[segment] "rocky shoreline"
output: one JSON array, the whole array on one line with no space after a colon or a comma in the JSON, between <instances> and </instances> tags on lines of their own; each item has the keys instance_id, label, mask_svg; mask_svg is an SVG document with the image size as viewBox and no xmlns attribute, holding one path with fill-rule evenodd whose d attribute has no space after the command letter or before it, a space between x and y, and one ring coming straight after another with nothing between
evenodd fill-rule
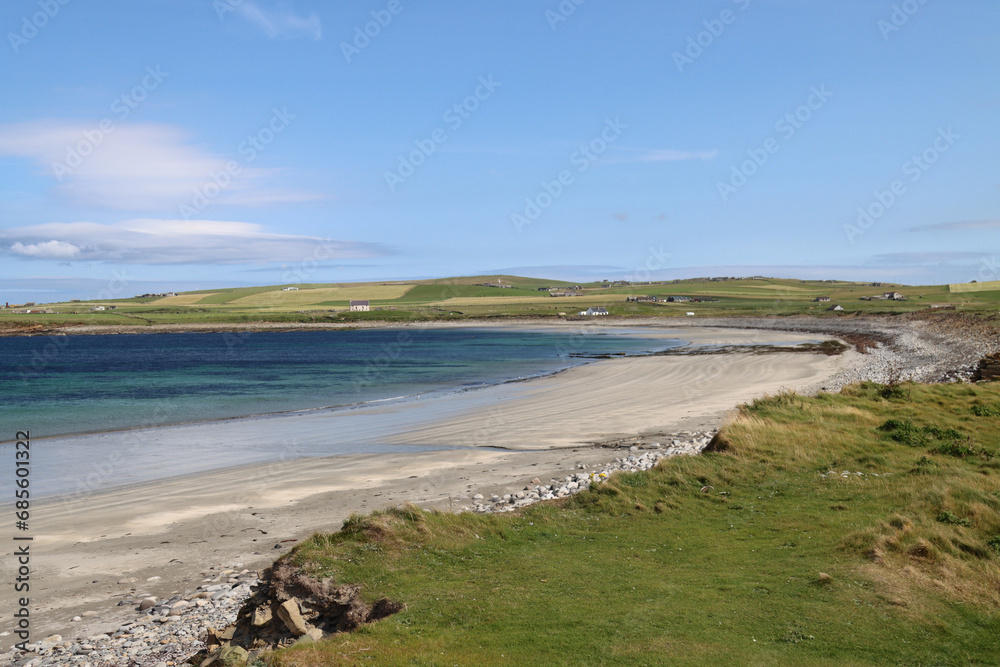
<instances>
[{"instance_id":1,"label":"rocky shoreline","mask_svg":"<svg viewBox=\"0 0 1000 667\"><path fill-rule=\"evenodd\" d=\"M157 600L136 588L135 593L118 602L120 606L135 605L136 619L124 623L112 632L71 639L53 635L28 645L26 653L15 649L0 657L0 664L27 667L67 665L83 667L171 667L184 664L188 658L206 648L205 637L210 628L223 628L235 622L237 615L259 580L258 572L240 568L240 562L227 566L209 568L201 585L196 590L164 600Z\"/></svg>"},{"instance_id":2,"label":"rocky shoreline","mask_svg":"<svg viewBox=\"0 0 1000 667\"><path fill-rule=\"evenodd\" d=\"M690 433L685 431L669 436L670 444L664 446L658 442L633 444L628 447L629 454L602 466L593 468L581 463L576 465L579 472L568 475L561 480L553 478L546 485L536 478L521 490L500 496L493 493L487 501L483 494L474 494L474 505L461 507L459 511L471 511L482 514L512 512L538 502L562 498L584 491L592 485L601 483L617 472L636 472L648 470L656 465L661 459L685 455L691 456L700 454L711 441L716 431Z\"/></svg>"}]
</instances>

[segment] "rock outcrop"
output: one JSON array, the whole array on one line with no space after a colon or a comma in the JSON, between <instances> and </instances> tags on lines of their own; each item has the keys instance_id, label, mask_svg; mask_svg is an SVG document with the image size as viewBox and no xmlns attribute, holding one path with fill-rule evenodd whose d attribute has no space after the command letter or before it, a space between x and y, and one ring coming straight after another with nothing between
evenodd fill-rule
<instances>
[{"instance_id":1,"label":"rock outcrop","mask_svg":"<svg viewBox=\"0 0 1000 667\"><path fill-rule=\"evenodd\" d=\"M995 353L984 358L980 361L975 376L975 380L994 381L1000 379L1000 353Z\"/></svg>"},{"instance_id":2,"label":"rock outcrop","mask_svg":"<svg viewBox=\"0 0 1000 667\"><path fill-rule=\"evenodd\" d=\"M337 632L349 632L364 624L382 619L402 610L404 605L384 598L373 604L366 603L360 595L361 586L345 584L338 585L328 580L319 581L281 560L265 571L257 588L238 613L236 622L221 630L209 630L206 640L207 650L193 663L205 667L226 665L227 661L242 665L262 650L286 647L298 643L317 641Z\"/></svg>"}]
</instances>

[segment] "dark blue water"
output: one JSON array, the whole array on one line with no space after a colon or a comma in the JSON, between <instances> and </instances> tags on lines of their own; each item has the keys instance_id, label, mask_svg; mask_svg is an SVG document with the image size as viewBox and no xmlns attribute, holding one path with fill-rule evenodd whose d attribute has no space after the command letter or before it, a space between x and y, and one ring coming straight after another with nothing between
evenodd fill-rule
<instances>
[{"instance_id":1,"label":"dark blue water","mask_svg":"<svg viewBox=\"0 0 1000 667\"><path fill-rule=\"evenodd\" d=\"M641 333L561 333L483 329L371 329L350 331L124 335L0 338L0 442L11 441L16 430L30 429L32 438L221 419L270 413L349 405L498 383L557 371L598 356L619 353L632 354L663 350L683 342L641 337Z\"/></svg>"}]
</instances>

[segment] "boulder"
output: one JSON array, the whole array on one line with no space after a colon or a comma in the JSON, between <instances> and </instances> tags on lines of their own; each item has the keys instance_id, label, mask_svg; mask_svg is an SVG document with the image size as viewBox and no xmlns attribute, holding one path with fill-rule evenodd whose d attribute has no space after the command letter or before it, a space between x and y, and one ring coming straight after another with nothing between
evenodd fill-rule
<instances>
[{"instance_id":1,"label":"boulder","mask_svg":"<svg viewBox=\"0 0 1000 667\"><path fill-rule=\"evenodd\" d=\"M284 624L296 637L307 634L310 628L302 617L300 612L299 601L295 599L284 601L277 609L277 614Z\"/></svg>"}]
</instances>

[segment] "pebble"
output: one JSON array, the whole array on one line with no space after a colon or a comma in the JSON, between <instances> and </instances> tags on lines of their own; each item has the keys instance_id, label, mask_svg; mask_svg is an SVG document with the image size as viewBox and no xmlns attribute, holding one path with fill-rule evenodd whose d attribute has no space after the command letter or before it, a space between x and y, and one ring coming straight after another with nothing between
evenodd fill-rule
<instances>
[{"instance_id":1,"label":"pebble","mask_svg":"<svg viewBox=\"0 0 1000 667\"><path fill-rule=\"evenodd\" d=\"M242 564L233 563L218 567L220 573L198 589L160 601L151 596L144 596L139 603L134 597L126 598L136 610L136 618L112 631L71 640L55 634L28 645L28 654L14 649L0 656L0 665L17 665L21 667L63 666L86 667L165 667L186 665L187 659L206 647L201 640L209 627L222 628L234 623L239 610L251 594L251 587L258 583L257 572L243 570L236 574ZM228 583L234 575L236 583Z\"/></svg>"},{"instance_id":2,"label":"pebble","mask_svg":"<svg viewBox=\"0 0 1000 667\"><path fill-rule=\"evenodd\" d=\"M473 495L474 505L459 510L480 513L497 513L514 511L541 501L562 498L578 493L604 481L617 472L636 472L650 469L662 459L682 455L697 455L705 448L715 434L715 430L702 432L674 434L668 447L663 448L661 444L643 445L633 444L628 447L628 456L616 458L614 462L590 470L587 465L577 464L576 469L582 471L567 476L561 480L552 479L550 484L541 484L537 478L522 491L502 496L492 495L488 502L484 502L482 494ZM642 451L646 446L650 450Z\"/></svg>"}]
</instances>

